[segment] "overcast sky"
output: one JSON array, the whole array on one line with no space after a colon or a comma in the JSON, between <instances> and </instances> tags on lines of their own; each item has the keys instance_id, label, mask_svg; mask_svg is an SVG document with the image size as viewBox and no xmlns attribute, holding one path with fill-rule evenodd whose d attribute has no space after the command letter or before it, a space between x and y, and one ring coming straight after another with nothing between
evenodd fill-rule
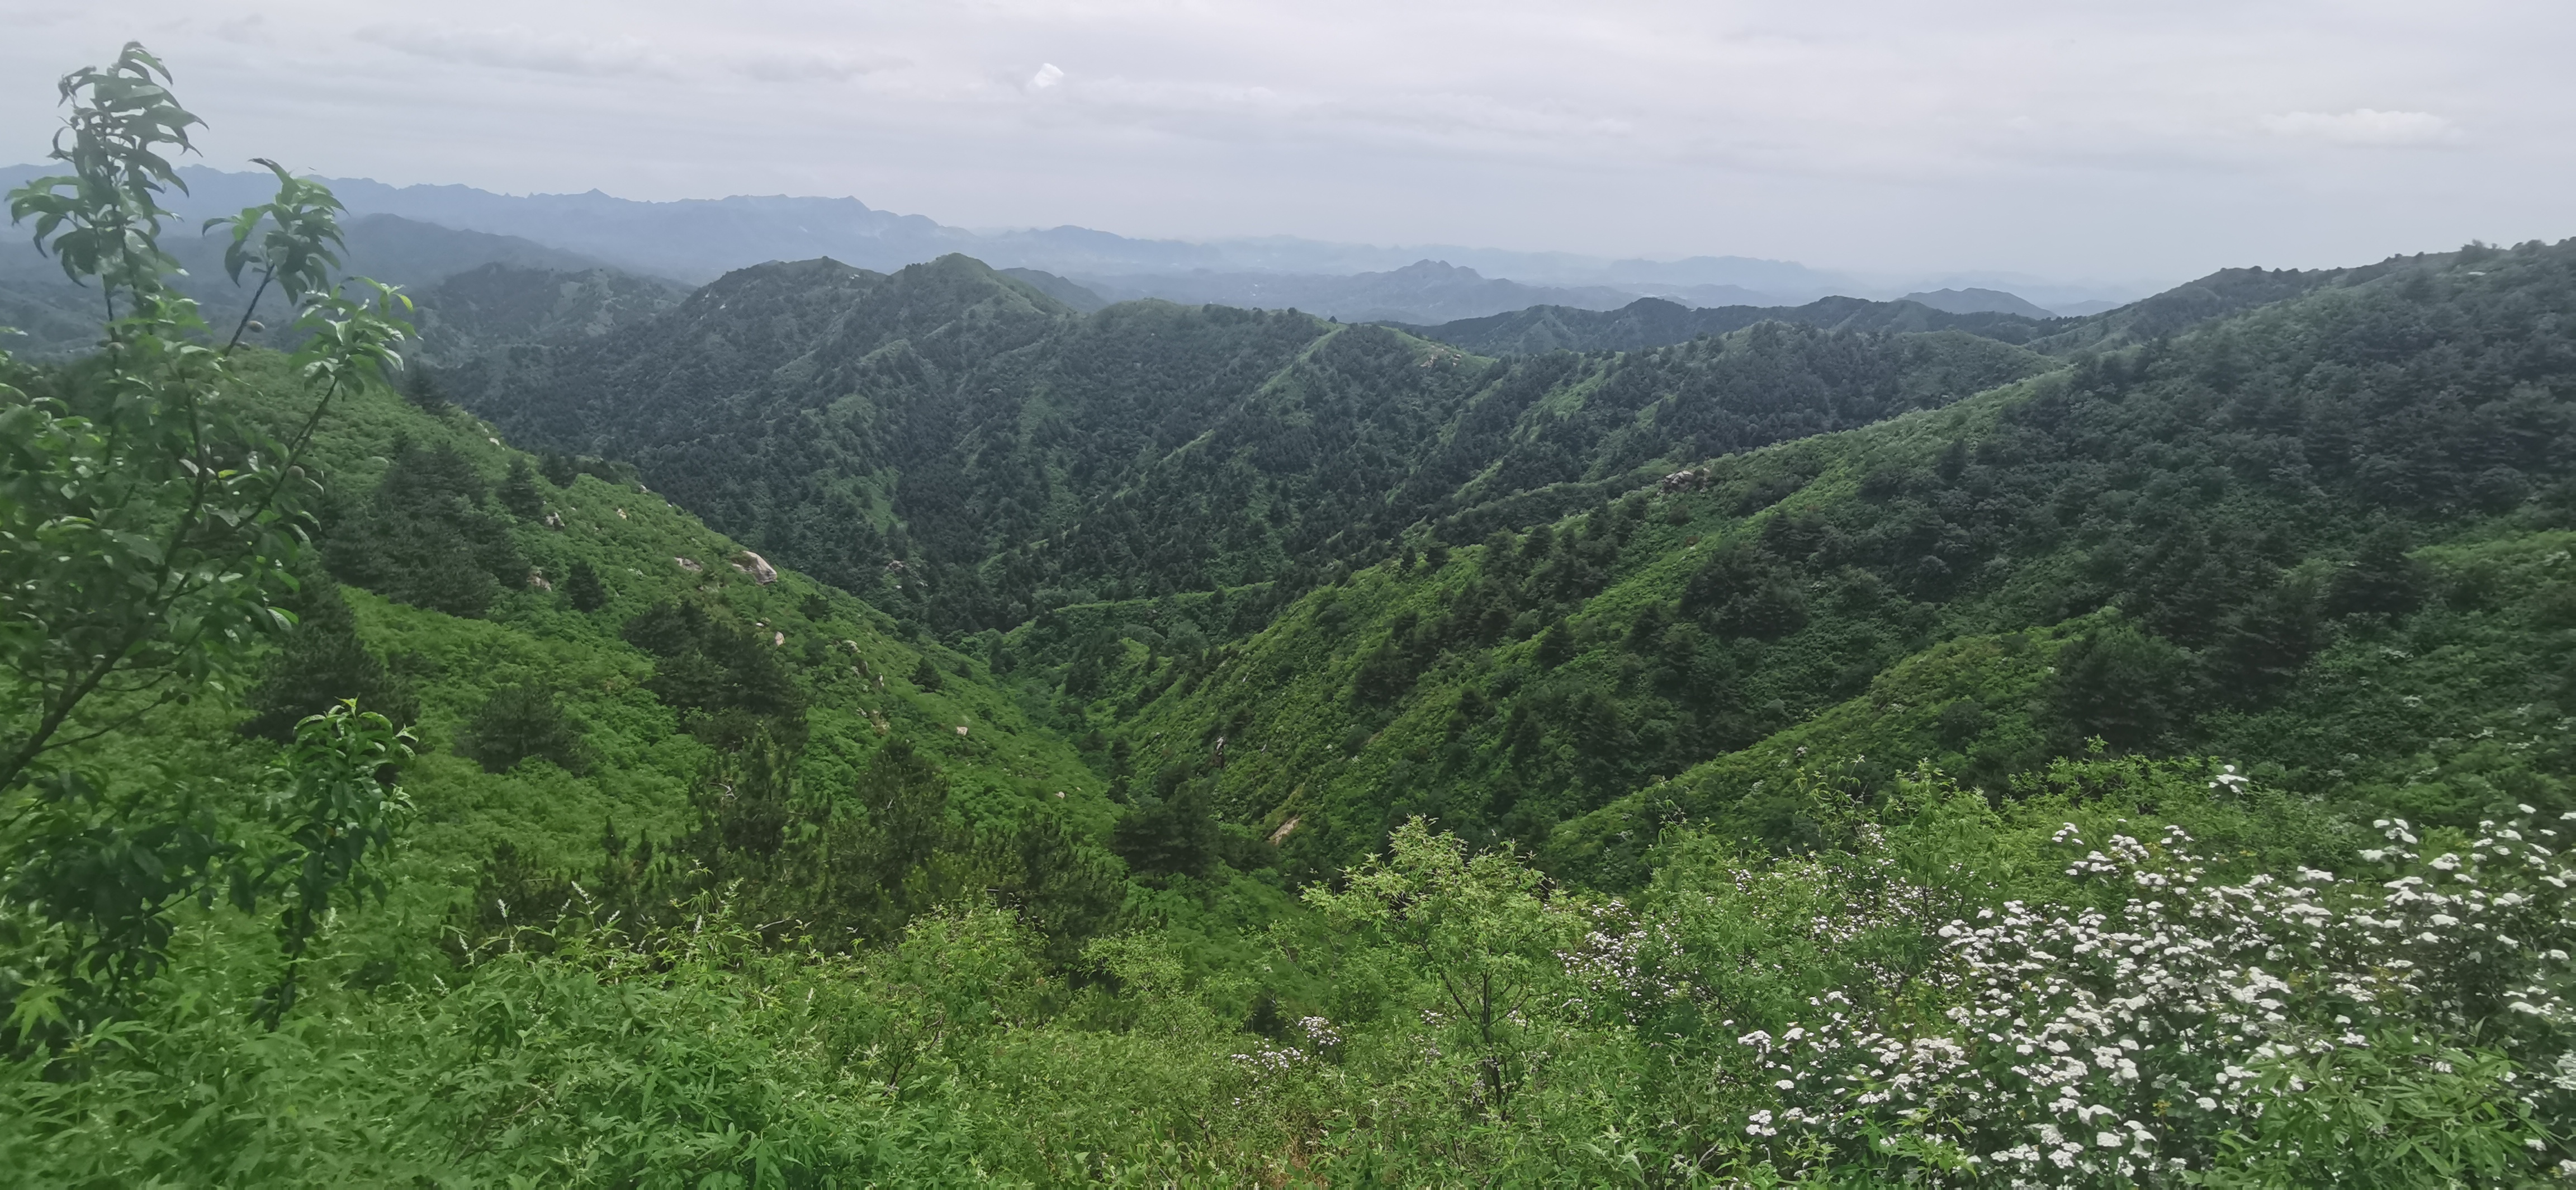
<instances>
[{"instance_id":1,"label":"overcast sky","mask_svg":"<svg viewBox=\"0 0 2576 1190\"><path fill-rule=\"evenodd\" d=\"M1654 257L1738 253L1876 273L1992 268L2061 279L2179 279L2225 265L2318 266L2461 244L2576 235L2576 3L2461 0L2021 0L1366 2L714 3L671 0L263 4L0 2L0 161L38 158L56 121L54 77L139 38L171 64L182 99L207 119L206 161L230 169L259 154L327 175L660 199L750 193L849 195L875 206L971 227L1082 225L1138 236L1198 238L1275 233L1371 242L1441 242Z\"/></svg>"}]
</instances>

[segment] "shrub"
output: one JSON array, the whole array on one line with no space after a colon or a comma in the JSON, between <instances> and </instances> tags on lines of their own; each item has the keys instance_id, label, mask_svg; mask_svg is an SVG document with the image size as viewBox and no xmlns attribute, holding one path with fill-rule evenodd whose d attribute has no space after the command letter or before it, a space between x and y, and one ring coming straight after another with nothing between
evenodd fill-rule
<instances>
[{"instance_id":1,"label":"shrub","mask_svg":"<svg viewBox=\"0 0 2576 1190\"><path fill-rule=\"evenodd\" d=\"M487 772L505 772L528 758L543 758L571 772L584 769L580 725L563 711L553 693L539 684L515 683L494 691L476 712L457 742L457 752L477 761Z\"/></svg>"}]
</instances>

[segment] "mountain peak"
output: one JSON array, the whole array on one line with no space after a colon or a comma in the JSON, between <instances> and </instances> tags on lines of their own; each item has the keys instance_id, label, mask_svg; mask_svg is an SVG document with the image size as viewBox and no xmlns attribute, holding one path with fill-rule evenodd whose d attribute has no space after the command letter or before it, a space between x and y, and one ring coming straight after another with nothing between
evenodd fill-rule
<instances>
[{"instance_id":1,"label":"mountain peak","mask_svg":"<svg viewBox=\"0 0 2576 1190\"><path fill-rule=\"evenodd\" d=\"M1993 289L1969 287L1965 288L1945 288L1933 291L1909 293L1899 300L1915 302L1941 312L1955 314L1986 313L2003 313L2035 318L2056 318L2053 312L2011 293Z\"/></svg>"},{"instance_id":2,"label":"mountain peak","mask_svg":"<svg viewBox=\"0 0 2576 1190\"><path fill-rule=\"evenodd\" d=\"M1435 278L1445 280L1483 280L1482 275L1472 268L1457 266L1446 261L1425 258L1387 273L1389 277L1421 278Z\"/></svg>"}]
</instances>

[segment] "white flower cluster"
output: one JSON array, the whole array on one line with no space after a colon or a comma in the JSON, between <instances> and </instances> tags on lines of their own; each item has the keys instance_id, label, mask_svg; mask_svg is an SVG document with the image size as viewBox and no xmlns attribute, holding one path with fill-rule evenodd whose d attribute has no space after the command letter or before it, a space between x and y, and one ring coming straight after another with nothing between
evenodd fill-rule
<instances>
[{"instance_id":1,"label":"white flower cluster","mask_svg":"<svg viewBox=\"0 0 2576 1190\"><path fill-rule=\"evenodd\" d=\"M1324 1016L1308 1016L1300 1019L1296 1027L1305 1036L1306 1048L1286 1047L1263 1047L1230 1055L1230 1060L1241 1070L1251 1075L1256 1083L1268 1076L1284 1074L1314 1060L1317 1052L1341 1044L1344 1039L1338 1028Z\"/></svg>"},{"instance_id":2,"label":"white flower cluster","mask_svg":"<svg viewBox=\"0 0 2576 1190\"><path fill-rule=\"evenodd\" d=\"M1577 1016L1592 1006L1616 1007L1632 1025L1638 1023L1655 1004L1686 996L1687 988L1660 975L1654 957L1672 954L1681 948L1668 920L1639 921L1624 900L1614 899L1581 908L1592 920L1580 947L1559 955L1581 990L1565 1007Z\"/></svg>"},{"instance_id":3,"label":"white flower cluster","mask_svg":"<svg viewBox=\"0 0 2576 1190\"><path fill-rule=\"evenodd\" d=\"M1262 1047L1247 1053L1240 1052L1231 1055L1231 1060L1253 1077L1256 1082L1267 1076L1285 1074L1307 1059L1307 1055L1299 1049Z\"/></svg>"},{"instance_id":4,"label":"white flower cluster","mask_svg":"<svg viewBox=\"0 0 2576 1190\"><path fill-rule=\"evenodd\" d=\"M2367 877L2307 869L2216 884L2179 827L2152 844L2120 834L2093 848L2070 823L2053 840L2076 854L2065 872L2104 894L2095 906L2005 903L1939 927L1946 950L1932 977L1947 1007L1938 1023L1873 987L1863 1010L1839 991L1813 1001L1814 1018L1737 1039L1750 1061L1737 1077L1775 1105L1746 1115L1742 1133L1790 1168L1826 1144L1914 1167L2037 1185L2126 1182L2209 1168L2227 1132L2251 1132L2268 1108L2311 1089L2301 1074L2340 1051L2392 1045L2428 1072L2449 1075L2471 1039L2511 1060L2501 1083L2526 1120L2561 1118L2576 1105L2576 1017L2569 1008L2574 869L2554 853L2559 831L2534 825L2528 806L2509 824L2486 823L2465 852L2422 858L2415 829L2401 819L2378 823L2390 845L2360 855L2379 872ZM2548 1145L2527 1133L2518 1141L2541 1157ZM1623 953L1596 941L1592 954Z\"/></svg>"}]
</instances>

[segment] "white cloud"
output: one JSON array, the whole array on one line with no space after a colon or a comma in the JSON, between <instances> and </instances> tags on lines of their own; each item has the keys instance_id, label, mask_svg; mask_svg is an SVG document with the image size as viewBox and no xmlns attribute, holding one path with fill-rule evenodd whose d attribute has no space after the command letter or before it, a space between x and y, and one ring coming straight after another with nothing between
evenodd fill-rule
<instances>
[{"instance_id":1,"label":"white cloud","mask_svg":"<svg viewBox=\"0 0 2576 1190\"><path fill-rule=\"evenodd\" d=\"M2454 122L2433 113L2360 108L2340 113L2293 112L2263 116L2261 126L2277 135L2324 140L2336 144L2383 146L2418 146L2457 140L2461 134Z\"/></svg>"},{"instance_id":2,"label":"white cloud","mask_svg":"<svg viewBox=\"0 0 2576 1190\"><path fill-rule=\"evenodd\" d=\"M649 75L669 76L677 73L671 58L634 39L598 39L542 34L516 26L480 29L377 25L358 30L357 38L411 55L458 64L547 73L589 76Z\"/></svg>"},{"instance_id":3,"label":"white cloud","mask_svg":"<svg viewBox=\"0 0 2576 1190\"><path fill-rule=\"evenodd\" d=\"M267 45L274 41L263 14L251 13L220 22L215 28L215 35L218 39L232 44L254 46Z\"/></svg>"},{"instance_id":4,"label":"white cloud","mask_svg":"<svg viewBox=\"0 0 2576 1190\"><path fill-rule=\"evenodd\" d=\"M732 66L737 73L756 79L839 82L890 69L903 64L899 60L864 58L833 51L774 51L757 53L736 61Z\"/></svg>"}]
</instances>

